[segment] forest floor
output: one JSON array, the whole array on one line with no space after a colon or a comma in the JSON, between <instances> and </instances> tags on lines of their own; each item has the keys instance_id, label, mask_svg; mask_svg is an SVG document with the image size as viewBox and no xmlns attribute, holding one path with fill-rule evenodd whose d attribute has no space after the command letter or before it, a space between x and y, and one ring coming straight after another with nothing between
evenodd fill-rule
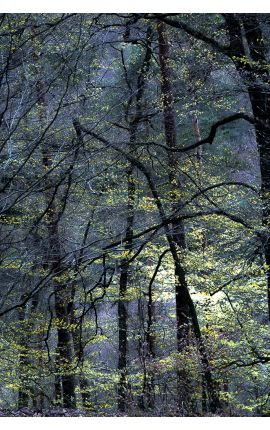
<instances>
[{"instance_id":1,"label":"forest floor","mask_svg":"<svg viewBox=\"0 0 270 430\"><path fill-rule=\"evenodd\" d=\"M2 409L0 409L0 417L78 417L83 416L81 417L88 416L88 415L85 411L77 409L64 409L58 408L47 410L32 410L28 408L25 407L18 410Z\"/></svg>"},{"instance_id":2,"label":"forest floor","mask_svg":"<svg viewBox=\"0 0 270 430\"><path fill-rule=\"evenodd\" d=\"M111 414L107 414L87 411L80 409L68 409L58 408L38 410L33 410L26 407L16 410L0 408L0 418L3 417L89 417L125 417L129 416L132 417L142 417L165 416L157 413L153 414L149 414L135 413L134 411L130 414L121 413ZM166 416L175 417L182 417L176 413L172 413L170 414L166 414ZM204 416L208 416L215 417L220 416L227 416L222 414L218 415L208 414Z\"/></svg>"}]
</instances>

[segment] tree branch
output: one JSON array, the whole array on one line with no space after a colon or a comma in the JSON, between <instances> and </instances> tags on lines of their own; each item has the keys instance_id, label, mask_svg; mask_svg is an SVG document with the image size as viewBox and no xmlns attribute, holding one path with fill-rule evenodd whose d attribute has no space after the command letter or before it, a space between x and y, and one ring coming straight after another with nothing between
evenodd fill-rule
<instances>
[{"instance_id":1,"label":"tree branch","mask_svg":"<svg viewBox=\"0 0 270 430\"><path fill-rule=\"evenodd\" d=\"M145 18L150 19L157 19L161 21L174 28L178 29L183 30L190 35L206 43L225 55L230 55L230 46L221 45L219 42L209 36L208 36L199 30L197 30L191 27L187 24L182 21L173 19L172 18L168 18L168 14L157 14L149 15L149 14L145 16Z\"/></svg>"}]
</instances>

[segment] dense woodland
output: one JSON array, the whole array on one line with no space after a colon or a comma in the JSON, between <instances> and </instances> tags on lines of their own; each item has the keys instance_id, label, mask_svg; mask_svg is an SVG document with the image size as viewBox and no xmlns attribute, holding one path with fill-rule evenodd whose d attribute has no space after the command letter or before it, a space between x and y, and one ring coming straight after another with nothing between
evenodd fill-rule
<instances>
[{"instance_id":1,"label":"dense woodland","mask_svg":"<svg viewBox=\"0 0 270 430\"><path fill-rule=\"evenodd\" d=\"M269 330L270 298L270 15L263 14L0 14L0 129L1 187L0 210L1 247L0 270L0 410L5 411L33 411L77 410L88 416L270 416Z\"/></svg>"}]
</instances>

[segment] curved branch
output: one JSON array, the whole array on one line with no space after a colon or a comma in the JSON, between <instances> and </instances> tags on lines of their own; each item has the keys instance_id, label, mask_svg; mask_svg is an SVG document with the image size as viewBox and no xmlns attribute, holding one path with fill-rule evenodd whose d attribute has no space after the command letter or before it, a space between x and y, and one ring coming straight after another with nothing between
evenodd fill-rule
<instances>
[{"instance_id":1,"label":"curved branch","mask_svg":"<svg viewBox=\"0 0 270 430\"><path fill-rule=\"evenodd\" d=\"M199 141L195 143L185 147L167 147L166 145L154 143L153 141L150 145L158 146L172 152L187 152L207 143L212 144L215 138L218 128L219 128L227 124L240 119L243 119L253 125L258 124L266 130L270 131L270 127L258 119L252 117L247 114L239 112L239 113L234 114L224 118L218 121L212 125L209 134L206 138Z\"/></svg>"},{"instance_id":2,"label":"curved branch","mask_svg":"<svg viewBox=\"0 0 270 430\"><path fill-rule=\"evenodd\" d=\"M212 38L213 37L208 36L199 30L197 30L191 27L187 24L182 21L173 19L172 18L168 18L168 14L152 14L154 15L149 15L145 16L145 18L152 19L158 19L163 22L170 26L178 29L183 30L190 35L206 43L214 48L220 52L226 55L230 56L230 45L224 46L226 45L221 45L219 42Z\"/></svg>"}]
</instances>

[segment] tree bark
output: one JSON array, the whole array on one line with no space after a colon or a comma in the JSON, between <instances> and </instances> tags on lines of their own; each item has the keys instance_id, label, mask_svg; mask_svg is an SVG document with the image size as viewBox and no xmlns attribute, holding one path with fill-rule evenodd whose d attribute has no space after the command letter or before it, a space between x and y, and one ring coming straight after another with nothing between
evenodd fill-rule
<instances>
[{"instance_id":1,"label":"tree bark","mask_svg":"<svg viewBox=\"0 0 270 430\"><path fill-rule=\"evenodd\" d=\"M19 377L20 387L18 393L18 408L28 407L29 399L29 388L28 384L25 379L25 372L27 375L27 368L29 364L27 356L28 346L27 337L22 333L20 340L19 347L20 345L19 360ZM23 330L23 323L26 317L26 311L24 306L18 312L18 319L20 323L20 330L24 331ZM23 300L26 295L22 294L21 300Z\"/></svg>"},{"instance_id":2,"label":"tree bark","mask_svg":"<svg viewBox=\"0 0 270 430\"><path fill-rule=\"evenodd\" d=\"M176 315L177 337L177 349L180 354L189 343L190 331L192 325L197 340L203 371L204 379L208 390L210 410L214 412L219 408L219 402L212 378L210 366L202 338L195 308L188 290L185 271L183 264L183 257L186 246L184 225L183 221L174 221L172 224L172 233L167 236L175 265L175 273ZM163 108L165 137L167 146L171 149L176 147L176 131L173 94L171 82L171 72L169 62L169 46L166 35L165 26L163 22L159 21L157 25L159 49L159 55L161 75L161 84ZM178 169L179 161L173 151L169 151L168 156L168 173L172 206L173 212L181 201L181 184L178 178ZM184 413L188 412L190 400L190 392L189 388L183 390L181 386L183 380L187 383L187 387L189 387L188 375L182 371L178 373L179 408L183 408Z\"/></svg>"},{"instance_id":3,"label":"tree bark","mask_svg":"<svg viewBox=\"0 0 270 430\"><path fill-rule=\"evenodd\" d=\"M118 327L119 345L118 368L119 375L118 394L118 409L122 412L126 411L127 403L127 389L128 385L127 378L127 335L128 303L126 299L130 265L126 256L121 263L121 270L119 286L118 315ZM127 253L132 250L132 241L133 231L134 213L135 185L132 166L128 166L127 173L128 195L127 197L128 201L127 208L127 220L125 238L127 241L124 248Z\"/></svg>"},{"instance_id":4,"label":"tree bark","mask_svg":"<svg viewBox=\"0 0 270 430\"><path fill-rule=\"evenodd\" d=\"M72 345L72 339L69 328L69 322L68 305L70 298L70 290L69 286L58 282L54 279L52 282L54 290L55 300L55 312L58 324L63 327L57 328L57 347L55 392L57 402L62 398L63 407L70 408L75 408L76 404L75 393L75 377L72 371L72 358L73 354ZM54 194L55 188L47 173L52 166L50 142L43 136L41 144L42 160L42 164L45 172L44 189L45 187L44 195L45 203L47 208L46 213L46 220L48 235L47 260L45 266L50 267L54 276L63 272L63 267L61 262L62 256L59 228L58 224L60 216L55 200L56 196ZM41 74L39 58L39 42L35 33L35 29L33 29L33 60L37 77L36 84L37 102L39 125L41 132L46 125L46 110L45 85L42 79Z\"/></svg>"},{"instance_id":5,"label":"tree bark","mask_svg":"<svg viewBox=\"0 0 270 430\"><path fill-rule=\"evenodd\" d=\"M260 162L261 180L262 223L266 230L265 240L263 244L266 264L268 315L270 321L270 132L262 125L269 125L270 119L269 72L265 46L259 20L256 14L245 14L241 15L229 14L223 14L227 25L231 46L230 55L234 62L236 67L246 86L249 96L254 118L260 120L254 123L257 144ZM244 49L247 44L248 50ZM247 62L242 60L247 58Z\"/></svg>"},{"instance_id":6,"label":"tree bark","mask_svg":"<svg viewBox=\"0 0 270 430\"><path fill-rule=\"evenodd\" d=\"M118 318L119 339L118 342L119 347L118 366L119 377L118 392L118 409L122 412L126 411L127 403L127 390L128 386L127 375L127 334L128 304L126 297L130 268L130 264L126 256L121 263L121 271L119 285ZM151 57L151 41L152 31L148 27L146 37L146 46L145 55L138 75L135 95L133 92L128 78L123 55L122 56L123 67L125 70L126 79L130 92L130 99L125 116L129 124L129 135L130 147L134 152L137 135L138 127L143 118L142 103L146 82L147 75L149 70ZM134 216L135 194L136 188L134 178L134 167L131 163L126 170L128 191L127 196L127 216L125 236L126 243L124 248L127 253L132 250L132 243ZM129 110L132 102L135 102L135 113L133 118L129 120L130 114Z\"/></svg>"}]
</instances>

